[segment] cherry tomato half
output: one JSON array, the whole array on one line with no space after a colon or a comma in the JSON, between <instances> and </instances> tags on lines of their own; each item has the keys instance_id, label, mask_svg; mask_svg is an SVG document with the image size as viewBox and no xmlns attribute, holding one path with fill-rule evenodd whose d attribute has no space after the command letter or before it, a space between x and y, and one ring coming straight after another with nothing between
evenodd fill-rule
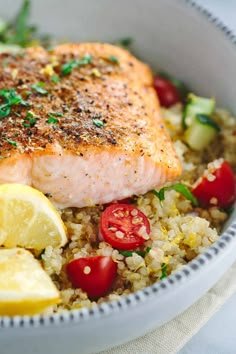
<instances>
[{"instance_id":1,"label":"cherry tomato half","mask_svg":"<svg viewBox=\"0 0 236 354\"><path fill-rule=\"evenodd\" d=\"M107 256L92 256L88 257L76 259L67 264L67 274L72 283L75 288L80 288L87 293L88 297L92 299L96 299L107 294L114 282L117 272L117 263L114 262L111 257Z\"/></svg>"},{"instance_id":2,"label":"cherry tomato half","mask_svg":"<svg viewBox=\"0 0 236 354\"><path fill-rule=\"evenodd\" d=\"M213 174L216 178L212 181L210 181L205 177L202 178L199 183L192 191L195 196L200 201L203 206L217 205L222 208L226 208L232 205L236 198L236 187L234 174L228 162L224 161L219 168L214 171ZM217 198L217 204L212 203L212 198Z\"/></svg>"},{"instance_id":3,"label":"cherry tomato half","mask_svg":"<svg viewBox=\"0 0 236 354\"><path fill-rule=\"evenodd\" d=\"M101 217L100 226L101 233L105 241L110 244L115 248L121 250L133 250L144 243L147 238L150 231L150 224L147 218L140 210L135 207L131 205L125 204L113 204L106 208Z\"/></svg>"},{"instance_id":4,"label":"cherry tomato half","mask_svg":"<svg viewBox=\"0 0 236 354\"><path fill-rule=\"evenodd\" d=\"M160 105L167 108L179 102L181 102L181 98L179 93L176 87L168 80L164 78L158 76L154 78L154 80L153 84L158 96L160 103Z\"/></svg>"}]
</instances>

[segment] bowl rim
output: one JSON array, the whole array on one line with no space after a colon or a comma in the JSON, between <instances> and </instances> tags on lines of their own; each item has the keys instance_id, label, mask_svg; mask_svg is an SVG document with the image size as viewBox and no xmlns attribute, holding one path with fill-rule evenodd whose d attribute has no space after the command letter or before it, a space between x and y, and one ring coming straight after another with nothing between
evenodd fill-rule
<instances>
[{"instance_id":1,"label":"bowl rim","mask_svg":"<svg viewBox=\"0 0 236 354\"><path fill-rule=\"evenodd\" d=\"M207 263L212 262L223 252L230 247L232 243L236 241L236 220L233 220L231 224L221 235L219 239L211 245L208 249L168 277L140 290L121 297L117 300L102 303L92 308L84 308L65 311L48 315L33 315L15 316L11 317L7 316L0 316L0 328L27 328L32 327L36 328L44 326L54 327L71 323L78 324L86 320L111 316L119 311L126 310L129 308L137 306L141 303L144 303L152 297L166 296L176 285L179 287L184 284L186 280L192 277L204 267ZM221 20L207 9L193 0L174 0L185 4L191 8L209 23L210 23L220 30L231 43L236 46L236 34Z\"/></svg>"}]
</instances>

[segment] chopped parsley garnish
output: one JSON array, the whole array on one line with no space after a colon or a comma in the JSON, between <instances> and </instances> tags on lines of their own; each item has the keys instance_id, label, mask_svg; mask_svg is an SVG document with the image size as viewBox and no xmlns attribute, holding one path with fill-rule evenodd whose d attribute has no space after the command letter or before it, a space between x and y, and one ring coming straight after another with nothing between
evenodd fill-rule
<instances>
[{"instance_id":1,"label":"chopped parsley garnish","mask_svg":"<svg viewBox=\"0 0 236 354\"><path fill-rule=\"evenodd\" d=\"M166 263L162 263L161 266L162 273L160 279L161 280L167 277L167 264Z\"/></svg>"},{"instance_id":2,"label":"chopped parsley garnish","mask_svg":"<svg viewBox=\"0 0 236 354\"><path fill-rule=\"evenodd\" d=\"M114 42L114 44L123 48L127 48L128 47L132 44L133 40L131 37L126 37L128 38L123 38L118 40Z\"/></svg>"},{"instance_id":3,"label":"chopped parsley garnish","mask_svg":"<svg viewBox=\"0 0 236 354\"><path fill-rule=\"evenodd\" d=\"M34 114L30 111L28 111L23 123L23 126L27 128L28 127L32 127L36 124L37 118L35 118Z\"/></svg>"},{"instance_id":4,"label":"chopped parsley garnish","mask_svg":"<svg viewBox=\"0 0 236 354\"><path fill-rule=\"evenodd\" d=\"M59 120L50 114L49 115L49 119L48 117L47 123L52 124L56 124L58 121Z\"/></svg>"},{"instance_id":5,"label":"chopped parsley garnish","mask_svg":"<svg viewBox=\"0 0 236 354\"><path fill-rule=\"evenodd\" d=\"M74 68L86 65L91 63L92 61L92 56L90 55L86 55L81 58L83 59L77 60L72 60L62 65L62 75L65 75L63 76L70 74Z\"/></svg>"},{"instance_id":6,"label":"chopped parsley garnish","mask_svg":"<svg viewBox=\"0 0 236 354\"><path fill-rule=\"evenodd\" d=\"M24 94L27 96L29 96L33 93L31 91L27 90L25 92L24 90Z\"/></svg>"},{"instance_id":7,"label":"chopped parsley garnish","mask_svg":"<svg viewBox=\"0 0 236 354\"><path fill-rule=\"evenodd\" d=\"M94 120L93 118L93 123L95 126L100 128L104 126L104 123L100 120L95 118Z\"/></svg>"},{"instance_id":8,"label":"chopped parsley garnish","mask_svg":"<svg viewBox=\"0 0 236 354\"><path fill-rule=\"evenodd\" d=\"M119 60L116 56L110 55L108 58L109 60L117 64L119 64Z\"/></svg>"},{"instance_id":9,"label":"chopped parsley garnish","mask_svg":"<svg viewBox=\"0 0 236 354\"><path fill-rule=\"evenodd\" d=\"M53 75L52 74L51 79L54 83L58 83L60 80L61 79L57 76Z\"/></svg>"},{"instance_id":10,"label":"chopped parsley garnish","mask_svg":"<svg viewBox=\"0 0 236 354\"><path fill-rule=\"evenodd\" d=\"M45 84L46 83L41 82L37 82L39 83L32 85L32 89L33 89L38 93L42 95L47 95L48 93L48 91L44 88Z\"/></svg>"},{"instance_id":11,"label":"chopped parsley garnish","mask_svg":"<svg viewBox=\"0 0 236 354\"><path fill-rule=\"evenodd\" d=\"M145 257L147 253L148 255L149 251L150 253L151 247L148 246L145 251L131 251L119 250L119 253L126 257L130 257L135 253L143 257Z\"/></svg>"},{"instance_id":12,"label":"chopped parsley garnish","mask_svg":"<svg viewBox=\"0 0 236 354\"><path fill-rule=\"evenodd\" d=\"M158 193L156 190L151 190L152 193L161 201L163 201L165 198L165 191L172 190L174 190L178 192L183 195L186 199L190 200L193 205L194 206L198 206L198 201L188 188L183 184L181 183L179 183L174 185L161 188Z\"/></svg>"},{"instance_id":13,"label":"chopped parsley garnish","mask_svg":"<svg viewBox=\"0 0 236 354\"><path fill-rule=\"evenodd\" d=\"M17 143L16 142L9 139L7 139L7 142L12 145L16 148L17 147Z\"/></svg>"},{"instance_id":14,"label":"chopped parsley garnish","mask_svg":"<svg viewBox=\"0 0 236 354\"><path fill-rule=\"evenodd\" d=\"M51 112L50 114L55 116L58 117L63 117L63 113L61 112Z\"/></svg>"},{"instance_id":15,"label":"chopped parsley garnish","mask_svg":"<svg viewBox=\"0 0 236 354\"><path fill-rule=\"evenodd\" d=\"M0 96L5 98L5 102L1 105L0 106L0 118L3 118L9 115L11 111L11 106L20 104L24 106L28 106L29 104L25 101L22 99L21 95L17 94L16 90L14 89L9 89L11 90L6 89L2 89L1 91L0 89Z\"/></svg>"}]
</instances>

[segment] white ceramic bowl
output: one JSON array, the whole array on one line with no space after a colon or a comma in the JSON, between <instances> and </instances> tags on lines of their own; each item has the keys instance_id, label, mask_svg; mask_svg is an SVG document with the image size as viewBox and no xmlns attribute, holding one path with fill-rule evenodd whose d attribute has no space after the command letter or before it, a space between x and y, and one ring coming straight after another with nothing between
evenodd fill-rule
<instances>
[{"instance_id":1,"label":"white ceramic bowl","mask_svg":"<svg viewBox=\"0 0 236 354\"><path fill-rule=\"evenodd\" d=\"M130 36L135 39L133 49L140 57L151 64L153 68L163 69L184 80L195 92L208 96L215 96L218 104L236 111L235 90L232 89L236 75L236 39L231 32L209 13L190 1L184 0L98 0L77 1L69 0L34 0L34 8L33 21L39 24L46 32L53 33L58 37L78 41L98 40L112 41L118 38ZM137 337L173 318L195 302L219 279L236 258L236 225L234 213L229 220L224 235L208 251L166 279L143 290L111 303L105 303L94 309L84 309L46 317L41 316L6 318L0 319L0 352L6 354L21 354L25 353L44 354L57 354L92 353L127 341ZM0 0L1 11L7 15L14 13L19 1L7 1Z\"/></svg>"}]
</instances>

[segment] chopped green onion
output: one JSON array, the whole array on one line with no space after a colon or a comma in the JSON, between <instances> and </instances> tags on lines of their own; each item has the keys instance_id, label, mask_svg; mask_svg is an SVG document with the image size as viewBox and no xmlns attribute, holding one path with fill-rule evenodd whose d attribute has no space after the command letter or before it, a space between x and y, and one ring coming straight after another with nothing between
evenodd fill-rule
<instances>
[{"instance_id":1,"label":"chopped green onion","mask_svg":"<svg viewBox=\"0 0 236 354\"><path fill-rule=\"evenodd\" d=\"M167 277L167 264L166 263L162 263L161 266L162 273L160 279L161 280Z\"/></svg>"},{"instance_id":2,"label":"chopped green onion","mask_svg":"<svg viewBox=\"0 0 236 354\"><path fill-rule=\"evenodd\" d=\"M104 124L101 120L97 119L93 119L93 123L95 126L100 128L104 126Z\"/></svg>"},{"instance_id":3,"label":"chopped green onion","mask_svg":"<svg viewBox=\"0 0 236 354\"><path fill-rule=\"evenodd\" d=\"M163 201L165 198L165 191L172 190L174 190L181 194L187 199L191 201L191 202L194 206L198 206L198 201L188 188L183 184L181 183L179 183L174 185L161 188L158 193L156 190L151 190L152 193L161 201Z\"/></svg>"}]
</instances>

